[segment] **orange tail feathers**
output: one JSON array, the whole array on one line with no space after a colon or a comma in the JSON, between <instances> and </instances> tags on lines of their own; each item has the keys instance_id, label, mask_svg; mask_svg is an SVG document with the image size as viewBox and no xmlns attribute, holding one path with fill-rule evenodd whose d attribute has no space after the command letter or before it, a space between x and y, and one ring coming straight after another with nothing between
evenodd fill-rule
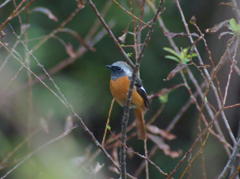
<instances>
[{"instance_id":1,"label":"orange tail feathers","mask_svg":"<svg viewBox=\"0 0 240 179\"><path fill-rule=\"evenodd\" d=\"M134 112L135 112L136 123L137 131L138 138L142 140L145 140L147 136L146 133L146 129L144 117L144 111L140 108L136 108Z\"/></svg>"}]
</instances>

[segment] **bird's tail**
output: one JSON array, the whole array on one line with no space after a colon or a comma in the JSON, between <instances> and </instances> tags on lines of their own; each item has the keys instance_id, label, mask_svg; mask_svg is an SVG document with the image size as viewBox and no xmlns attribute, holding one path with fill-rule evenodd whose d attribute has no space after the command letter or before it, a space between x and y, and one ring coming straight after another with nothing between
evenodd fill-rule
<instances>
[{"instance_id":1,"label":"bird's tail","mask_svg":"<svg viewBox=\"0 0 240 179\"><path fill-rule=\"evenodd\" d=\"M143 110L140 108L136 108L135 111L136 125L138 138L143 140L146 139L147 135L146 134L146 128L144 118L144 110Z\"/></svg>"}]
</instances>

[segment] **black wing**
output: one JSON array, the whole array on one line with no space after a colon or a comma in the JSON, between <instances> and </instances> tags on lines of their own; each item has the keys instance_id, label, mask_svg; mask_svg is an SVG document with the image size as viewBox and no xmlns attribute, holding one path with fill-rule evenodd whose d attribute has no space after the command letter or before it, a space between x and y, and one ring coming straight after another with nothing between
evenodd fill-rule
<instances>
[{"instance_id":1,"label":"black wing","mask_svg":"<svg viewBox=\"0 0 240 179\"><path fill-rule=\"evenodd\" d=\"M146 91L143 86L142 83L142 82L138 77L135 82L136 89L137 91L144 100L145 107L148 108L149 108L150 103L148 98L147 95Z\"/></svg>"}]
</instances>

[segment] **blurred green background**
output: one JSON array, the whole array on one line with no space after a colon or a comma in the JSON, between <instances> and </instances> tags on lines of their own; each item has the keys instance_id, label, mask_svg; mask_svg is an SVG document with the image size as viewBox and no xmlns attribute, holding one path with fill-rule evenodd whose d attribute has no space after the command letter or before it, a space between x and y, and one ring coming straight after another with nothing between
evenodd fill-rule
<instances>
[{"instance_id":1,"label":"blurred green background","mask_svg":"<svg viewBox=\"0 0 240 179\"><path fill-rule=\"evenodd\" d=\"M71 114L47 88L38 83L29 88L22 88L28 82L27 70L23 69L17 73L21 65L11 57L0 73L1 86L0 117L0 137L1 175L3 175L27 154L52 138L60 134L64 127L66 119ZM109 89L109 82L110 74L105 65L124 59L111 38L106 34L94 47L96 51L88 51L73 63L55 74L51 75L62 92L100 142L101 141L110 104L112 99ZM106 176L117 176L108 170L110 163L102 154L93 162L84 168L80 161L86 159L88 152L93 153L97 148L86 133L80 127L75 129L71 134L40 151L11 174L9 178L111 178ZM48 34L58 27L60 23L72 13L76 7L76 1L53 0L51 1L37 0L28 11L21 14L22 25L18 18L14 18L5 28L6 36L1 39L11 47L17 40L14 33L20 34L20 30L25 23L29 25L26 32L27 37L21 36L22 40L28 37L29 41L25 43L30 49L40 42L43 36ZM166 52L162 48L170 46L160 27L156 23L152 38L146 49L141 64L141 76L144 86L149 94L155 93L164 88L170 88L182 82L179 75L169 81L164 81L170 71L176 66L175 62L165 59ZM230 16L230 13L226 13L230 8L219 5L217 0L182 0L181 4L185 15L188 21L195 15L199 27L203 30ZM192 106L181 118L172 132L177 138L172 141L165 141L171 146L172 150L185 152L193 142L198 131L196 123L197 119L196 109ZM63 44L55 38L51 38L34 52L34 56L47 70L69 57ZM178 88L169 94L168 101L161 115L157 119L154 124L164 130L189 98L189 94L185 88ZM87 35L97 19L90 6L86 5L66 27L75 31L83 37ZM112 3L105 18L106 22L113 24L113 31L117 37L121 36L128 27L132 28L132 18ZM170 32L185 32L177 8L173 1L166 0L164 4L166 9L161 16ZM222 158L218 156L223 152L217 148L221 145L210 137L205 154L206 161L217 165L207 169L210 178L220 172ZM168 172L172 170L181 157L172 159L160 150L155 155L153 159L161 168ZM111 130L116 133L120 131L120 122L122 114L122 108L115 104L113 111L111 125ZM67 33L58 33L57 36L67 44L71 44L74 51L83 46L74 37ZM37 7L44 7L48 9L59 19L55 22L42 13L30 11ZM147 121L162 105L159 99L154 99L147 114ZM15 9L12 1L1 9L1 22ZM189 46L189 40L183 36L175 37L178 47L184 48ZM128 171L135 171L141 160L134 158L129 160ZM42 70L30 56L30 65L35 74L43 74ZM142 153L144 149L139 141L134 139L129 143L133 148ZM202 178L202 172L198 171L199 161L191 171L193 177ZM146 6L145 23L152 18L154 14L150 8ZM164 178L151 166L150 171L150 178ZM15 50L26 60L26 51L21 44ZM95 169L97 161L105 166L94 176L91 170ZM108 0L94 1L101 12ZM2 47L0 63L3 63L8 54ZM22 143L22 145L7 161L5 158ZM216 35L206 37L211 42L216 41ZM119 2L125 7L129 8L128 3L123 0ZM132 43L131 36L127 35L126 44ZM46 125L47 130L41 130L33 134L37 129ZM25 144L24 140L31 135L34 135ZM53 87L51 81L45 80L49 86ZM104 27L100 26L98 32L102 31ZM210 43L214 53L214 43ZM154 145L149 141L149 149ZM202 56L206 55L202 47ZM196 73L196 77L200 80L200 75ZM29 96L32 90L32 101ZM134 52L130 49L126 50L130 53ZM73 160L81 165L73 164ZM213 53L216 58L220 55Z\"/></svg>"}]
</instances>

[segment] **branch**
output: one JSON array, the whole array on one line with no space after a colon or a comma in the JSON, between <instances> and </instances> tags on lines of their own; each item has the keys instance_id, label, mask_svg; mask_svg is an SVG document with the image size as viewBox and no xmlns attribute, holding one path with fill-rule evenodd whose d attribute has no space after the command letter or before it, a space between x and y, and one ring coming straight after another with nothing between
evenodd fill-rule
<instances>
[{"instance_id":1,"label":"branch","mask_svg":"<svg viewBox=\"0 0 240 179\"><path fill-rule=\"evenodd\" d=\"M122 179L126 179L126 147L125 149L127 136L126 132L129 118L130 106L132 95L134 84L137 77L138 72L140 67L140 61L143 56L144 50L149 41L150 41L153 30L153 26L155 23L157 19L157 18L162 11L162 7L163 1L160 1L160 5L156 13L153 18L148 32L144 41L144 44L141 50L140 54L136 60L135 67L134 67L130 85L127 97L127 101L124 107L123 115L122 120L122 124L121 128L122 136L121 140L123 145L122 144L120 156L121 173L121 177Z\"/></svg>"},{"instance_id":2,"label":"branch","mask_svg":"<svg viewBox=\"0 0 240 179\"><path fill-rule=\"evenodd\" d=\"M239 153L240 145L240 138L239 138L233 149L233 151L227 163L222 171L218 177L218 179L221 179L226 178L226 174L227 170L231 168L233 164L233 162L234 162L236 158L238 153Z\"/></svg>"},{"instance_id":3,"label":"branch","mask_svg":"<svg viewBox=\"0 0 240 179\"><path fill-rule=\"evenodd\" d=\"M69 129L66 131L65 131L60 135L52 139L44 144L40 146L36 149L27 155L18 163L12 168L8 171L1 177L0 178L1 179L5 179L7 177L14 171L18 168L24 163L30 159L31 157L35 155L43 149L52 144L60 140L71 133L73 129L77 128L77 126L73 126L73 127Z\"/></svg>"},{"instance_id":4,"label":"branch","mask_svg":"<svg viewBox=\"0 0 240 179\"><path fill-rule=\"evenodd\" d=\"M127 62L128 62L131 67L134 67L134 65L132 61L124 50L121 46L121 45L110 28L107 23L106 23L104 19L96 7L96 6L93 2L92 0L88 0L89 4L102 24L111 37L115 43L116 45L119 49L122 54Z\"/></svg>"},{"instance_id":5,"label":"branch","mask_svg":"<svg viewBox=\"0 0 240 179\"><path fill-rule=\"evenodd\" d=\"M234 9L236 13L237 19L238 17L238 23L240 20L240 9L239 8L236 0L232 0L232 1L234 8Z\"/></svg>"},{"instance_id":6,"label":"branch","mask_svg":"<svg viewBox=\"0 0 240 179\"><path fill-rule=\"evenodd\" d=\"M32 5L36 0L32 0L28 2L25 6L21 7L26 1L27 0L22 0L14 10L8 17L0 26L0 33L4 28L13 18L17 17L20 13L24 11Z\"/></svg>"},{"instance_id":7,"label":"branch","mask_svg":"<svg viewBox=\"0 0 240 179\"><path fill-rule=\"evenodd\" d=\"M204 65L203 61L199 52L197 48L191 35L190 30L187 23L181 7L179 1L180 0L175 0L176 4L182 19L183 24L188 35L188 37L193 46L193 48L197 55L197 57L199 61L200 65ZM207 78L210 84L211 88L212 88L217 101L217 106L218 104L219 109L223 109L222 107L222 103L216 87L213 82L212 83L211 77L207 69L205 68L203 68L203 71ZM221 111L221 115L223 119L223 121L226 127L230 137L234 144L235 142L236 144L236 140L234 136L232 131L225 114L223 110Z\"/></svg>"}]
</instances>

